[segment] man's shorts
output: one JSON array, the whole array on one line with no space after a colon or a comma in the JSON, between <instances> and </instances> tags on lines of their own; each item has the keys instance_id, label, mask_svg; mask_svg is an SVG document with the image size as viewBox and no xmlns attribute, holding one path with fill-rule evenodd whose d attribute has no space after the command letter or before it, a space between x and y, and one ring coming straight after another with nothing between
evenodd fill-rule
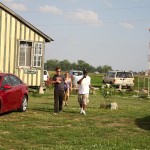
<instances>
[{"instance_id":1,"label":"man's shorts","mask_svg":"<svg viewBox=\"0 0 150 150\"><path fill-rule=\"evenodd\" d=\"M79 104L83 104L87 105L89 102L89 94L78 94L78 100Z\"/></svg>"}]
</instances>

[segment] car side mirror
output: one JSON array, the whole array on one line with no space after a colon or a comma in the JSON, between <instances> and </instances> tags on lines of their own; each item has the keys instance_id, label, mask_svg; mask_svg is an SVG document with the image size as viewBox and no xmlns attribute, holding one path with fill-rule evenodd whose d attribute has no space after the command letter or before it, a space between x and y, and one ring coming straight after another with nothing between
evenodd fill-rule
<instances>
[{"instance_id":1,"label":"car side mirror","mask_svg":"<svg viewBox=\"0 0 150 150\"><path fill-rule=\"evenodd\" d=\"M11 85L6 84L2 87L5 89L11 89L12 88Z\"/></svg>"}]
</instances>

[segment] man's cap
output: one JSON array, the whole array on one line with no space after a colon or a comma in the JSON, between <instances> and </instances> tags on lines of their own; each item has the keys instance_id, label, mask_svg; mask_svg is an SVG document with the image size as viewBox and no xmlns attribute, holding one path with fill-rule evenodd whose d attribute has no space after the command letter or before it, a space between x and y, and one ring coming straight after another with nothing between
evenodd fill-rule
<instances>
[{"instance_id":1,"label":"man's cap","mask_svg":"<svg viewBox=\"0 0 150 150\"><path fill-rule=\"evenodd\" d=\"M83 70L83 73L88 73L87 69L85 67Z\"/></svg>"}]
</instances>

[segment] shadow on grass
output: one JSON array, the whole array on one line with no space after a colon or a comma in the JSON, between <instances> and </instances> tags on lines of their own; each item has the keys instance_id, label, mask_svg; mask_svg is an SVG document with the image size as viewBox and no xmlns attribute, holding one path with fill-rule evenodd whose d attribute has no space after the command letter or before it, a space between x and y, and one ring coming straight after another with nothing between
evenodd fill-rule
<instances>
[{"instance_id":1,"label":"shadow on grass","mask_svg":"<svg viewBox=\"0 0 150 150\"><path fill-rule=\"evenodd\" d=\"M53 112L54 110L55 109L47 108L33 108L30 110L37 111L49 112Z\"/></svg>"},{"instance_id":2,"label":"shadow on grass","mask_svg":"<svg viewBox=\"0 0 150 150\"><path fill-rule=\"evenodd\" d=\"M9 112L1 113L0 116L4 116L12 113L13 112L15 111L11 111Z\"/></svg>"},{"instance_id":3,"label":"shadow on grass","mask_svg":"<svg viewBox=\"0 0 150 150\"><path fill-rule=\"evenodd\" d=\"M20 113L20 111L18 110L10 110L12 111L5 112L0 114L0 117L3 116L11 114L15 112ZM21 113L22 113L22 112L21 111Z\"/></svg>"},{"instance_id":4,"label":"shadow on grass","mask_svg":"<svg viewBox=\"0 0 150 150\"><path fill-rule=\"evenodd\" d=\"M51 113L52 112L53 113L54 112L54 108L33 108L29 110L43 112L47 112ZM74 114L78 114L79 113L78 109L66 110L68 109L63 108L62 111L63 113Z\"/></svg>"},{"instance_id":5,"label":"shadow on grass","mask_svg":"<svg viewBox=\"0 0 150 150\"><path fill-rule=\"evenodd\" d=\"M146 116L146 117L136 119L135 122L139 127L145 130L150 130L150 116Z\"/></svg>"}]
</instances>

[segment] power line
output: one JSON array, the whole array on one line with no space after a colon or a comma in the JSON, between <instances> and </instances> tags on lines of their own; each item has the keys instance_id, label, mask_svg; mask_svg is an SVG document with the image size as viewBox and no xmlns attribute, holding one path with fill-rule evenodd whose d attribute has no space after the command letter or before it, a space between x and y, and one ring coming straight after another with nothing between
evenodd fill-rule
<instances>
[{"instance_id":1,"label":"power line","mask_svg":"<svg viewBox=\"0 0 150 150\"><path fill-rule=\"evenodd\" d=\"M127 10L132 9L130 10L135 9L139 9L150 8L150 6L141 6L137 7L129 7L115 8L105 8L101 9L91 10L92 11L98 12L99 11L114 11L123 10ZM55 13L58 11L44 10L15 10L19 12L32 13L32 12L35 13L39 12L40 13ZM62 10L62 12L67 12L65 13L73 12L77 12L77 10Z\"/></svg>"},{"instance_id":2,"label":"power line","mask_svg":"<svg viewBox=\"0 0 150 150\"><path fill-rule=\"evenodd\" d=\"M138 19L136 20L126 20L122 21L124 20L120 21L111 21L97 22L98 23L94 22L96 23L90 22L76 23L56 23L44 25L45 24L41 25L43 24L39 25L35 25L38 26L52 26L55 25L53 26L57 25L55 26L63 25L67 25L65 26L70 25L94 25L109 24L116 24L121 23L128 22L132 23L130 22L147 22L145 21L150 22L150 19L140 19L142 20Z\"/></svg>"}]
</instances>

